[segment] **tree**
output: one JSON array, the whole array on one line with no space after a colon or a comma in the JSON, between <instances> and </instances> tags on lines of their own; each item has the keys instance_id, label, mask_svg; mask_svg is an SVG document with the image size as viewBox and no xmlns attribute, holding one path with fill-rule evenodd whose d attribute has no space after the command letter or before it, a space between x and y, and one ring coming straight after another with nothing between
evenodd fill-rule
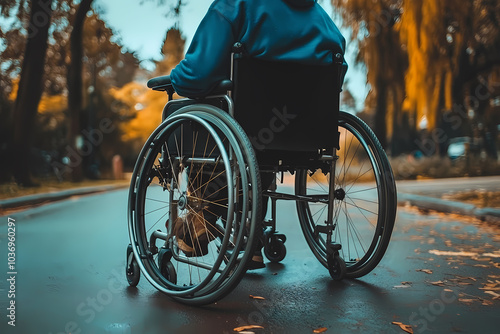
<instances>
[{"instance_id":1,"label":"tree","mask_svg":"<svg viewBox=\"0 0 500 334\"><path fill-rule=\"evenodd\" d=\"M400 47L400 42L396 27L401 14L396 0L383 0L379 1L365 0L332 0L332 4L340 10L345 26L351 27L354 38L359 50L358 62L365 62L368 73L367 81L372 88L370 101L373 101L366 107L373 110L373 116L372 127L383 147L387 147L388 128L387 123L391 125L390 130L394 129L393 123L398 119L389 118L390 115L399 115L404 97L404 75L407 65L407 55Z\"/></svg>"},{"instance_id":2,"label":"tree","mask_svg":"<svg viewBox=\"0 0 500 334\"><path fill-rule=\"evenodd\" d=\"M1 164L0 179L6 181L19 178L23 179L30 178L23 184L30 184L33 170L40 164L34 162L36 154L34 148L39 145L30 145L39 142L36 134L39 129L36 108L36 94L30 94L31 117L13 110L17 99L26 101L26 97L18 96L21 92L19 82L25 59L25 52L29 37L36 34L40 37L41 24L46 20L50 9L50 26L48 36L46 52L35 46L34 51L39 65L43 64L41 69L43 73L42 78L41 91L51 94L61 94L66 86L66 80L61 80L61 74L65 69L65 44L67 38L64 31L68 29L67 15L70 7L70 0L54 0L50 6L45 6L46 12L35 14L36 24L30 23L30 8L31 2L23 1L8 1L1 3L1 12L4 17L11 18L9 25L4 24L0 26L0 36L3 42L0 46L0 62L2 66L0 70L0 160L8 163ZM29 149L18 147L23 144L18 140L14 140L14 131L17 127L17 133L27 141ZM24 162L14 162L17 153L23 155ZM20 177L14 175L20 173L30 176ZM31 61L26 60L31 66L36 64ZM22 171L19 173L20 168L15 166L22 165ZM32 84L37 81L27 80ZM38 5L44 5L41 1ZM16 121L18 126L13 125Z\"/></svg>"},{"instance_id":3,"label":"tree","mask_svg":"<svg viewBox=\"0 0 500 334\"><path fill-rule=\"evenodd\" d=\"M402 132L398 132L398 128L402 128L407 134L409 122L415 134L420 119L426 118L428 131L436 133L435 128L443 121L444 113L458 108L461 115L461 125L469 122L467 114L462 110L473 109L478 116L491 115L489 100L494 97L491 76L484 77L485 73L495 72L500 62L500 2L487 0L468 1L444 0L440 1L430 0L415 1L405 0L332 0L333 4L339 7L345 24L353 29L355 37L359 37L359 31L368 33L357 40L360 46L360 58L368 67L368 81L374 89L375 99L375 131L379 137L384 137L383 121L393 125L393 143L401 143ZM390 110L393 104L393 118L384 117L384 109ZM478 93L477 89L489 90L490 95ZM432 154L439 153L439 145L435 145L436 149L427 153ZM434 140L443 141L443 135L439 136L433 135ZM496 128L496 123L483 120L486 124L492 123Z\"/></svg>"},{"instance_id":4,"label":"tree","mask_svg":"<svg viewBox=\"0 0 500 334\"><path fill-rule=\"evenodd\" d=\"M147 89L143 83L132 82L119 89L112 89L111 94L116 100L121 102L121 107L123 112L133 116L128 121L122 124L124 141L137 142L140 147L158 125L161 121L161 112L167 100L166 94ZM166 37L162 50L164 59L156 63L155 75L167 75L184 57L184 51L185 41L179 30L173 28L168 31Z\"/></svg>"},{"instance_id":5,"label":"tree","mask_svg":"<svg viewBox=\"0 0 500 334\"><path fill-rule=\"evenodd\" d=\"M80 134L80 121L82 105L82 68L83 46L82 40L84 23L93 0L82 0L77 10L72 22L72 30L70 38L70 46L71 60L68 69L68 113L69 117L68 140L74 152L78 152L79 149L77 140ZM72 161L71 173L73 181L81 181L83 177L82 166L79 161Z\"/></svg>"},{"instance_id":6,"label":"tree","mask_svg":"<svg viewBox=\"0 0 500 334\"><path fill-rule=\"evenodd\" d=\"M34 185L29 172L30 161L29 157L35 122L35 117L43 89L42 80L43 77L48 35L52 12L52 0L31 1L31 10L28 33L28 37L26 45L16 101L14 107L13 119L14 119L12 154L13 171L16 181L20 184L30 186Z\"/></svg>"}]
</instances>

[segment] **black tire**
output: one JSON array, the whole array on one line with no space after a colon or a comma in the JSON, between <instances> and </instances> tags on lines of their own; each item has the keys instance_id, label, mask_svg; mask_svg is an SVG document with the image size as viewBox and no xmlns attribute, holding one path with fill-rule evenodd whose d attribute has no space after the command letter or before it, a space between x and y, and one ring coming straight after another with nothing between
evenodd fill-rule
<instances>
[{"instance_id":1,"label":"black tire","mask_svg":"<svg viewBox=\"0 0 500 334\"><path fill-rule=\"evenodd\" d=\"M334 206L334 231L332 236L333 242L341 244L342 248L339 253L346 263L346 278L355 278L364 276L376 267L386 251L393 229L397 205L396 188L392 171L386 155L374 133L362 120L355 116L341 111L339 116L340 150L336 151L339 158L335 164L335 188L337 194ZM315 225L323 225L326 220L327 203L311 203L297 201L297 207L300 224L308 244L319 261L328 269L325 234L315 234ZM299 170L296 177L295 192L299 195L314 195L328 199L330 170L316 170L313 176L309 170Z\"/></svg>"},{"instance_id":2,"label":"black tire","mask_svg":"<svg viewBox=\"0 0 500 334\"><path fill-rule=\"evenodd\" d=\"M280 239L276 237L271 237L269 242L268 242L264 248L264 253L266 257L270 262L277 263L282 261L285 257L287 252L286 251L286 247L283 241Z\"/></svg>"},{"instance_id":3,"label":"black tire","mask_svg":"<svg viewBox=\"0 0 500 334\"><path fill-rule=\"evenodd\" d=\"M177 284L177 274L175 268L170 260L172 256L170 250L165 249L161 249L158 254L158 265L160 269L160 271L163 277L169 281L174 284Z\"/></svg>"},{"instance_id":4,"label":"black tire","mask_svg":"<svg viewBox=\"0 0 500 334\"><path fill-rule=\"evenodd\" d=\"M254 240L260 215L260 181L257 162L250 142L240 126L225 112L212 106L199 104L184 107L168 117L149 138L139 156L132 179L129 198L129 230L132 244L137 244L137 251L141 256L144 276L159 290L181 302L194 305L213 303L226 295L237 285L246 271L246 263L251 259ZM183 218L191 213L208 226L201 236L192 237L191 229L182 239L173 230L177 215L188 224L197 218ZM158 262L158 247L164 247L172 253L167 272ZM190 253L185 251L186 242L196 250ZM208 242L197 248L204 237ZM175 281L171 278L174 270L177 276ZM157 240L153 233L161 235Z\"/></svg>"},{"instance_id":5,"label":"black tire","mask_svg":"<svg viewBox=\"0 0 500 334\"><path fill-rule=\"evenodd\" d=\"M137 286L140 280L140 270L138 265L133 255L132 248L130 244L127 248L126 265L126 275L127 281L130 286L135 287Z\"/></svg>"},{"instance_id":6,"label":"black tire","mask_svg":"<svg viewBox=\"0 0 500 334\"><path fill-rule=\"evenodd\" d=\"M347 269L345 261L338 255L331 254L327 256L327 265L331 278L336 281L341 281L345 276L347 272Z\"/></svg>"},{"instance_id":7,"label":"black tire","mask_svg":"<svg viewBox=\"0 0 500 334\"><path fill-rule=\"evenodd\" d=\"M165 263L164 263L161 268L161 273L166 279L174 284L177 284L177 274L174 265L169 261Z\"/></svg>"}]
</instances>

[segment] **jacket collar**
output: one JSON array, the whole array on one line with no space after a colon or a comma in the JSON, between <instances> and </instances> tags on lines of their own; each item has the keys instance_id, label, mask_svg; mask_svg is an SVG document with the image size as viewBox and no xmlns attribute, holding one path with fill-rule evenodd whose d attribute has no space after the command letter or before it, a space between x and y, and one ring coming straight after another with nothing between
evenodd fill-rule
<instances>
[{"instance_id":1,"label":"jacket collar","mask_svg":"<svg viewBox=\"0 0 500 334\"><path fill-rule=\"evenodd\" d=\"M317 1L318 0L283 0L291 6L294 7L309 7L314 5Z\"/></svg>"}]
</instances>

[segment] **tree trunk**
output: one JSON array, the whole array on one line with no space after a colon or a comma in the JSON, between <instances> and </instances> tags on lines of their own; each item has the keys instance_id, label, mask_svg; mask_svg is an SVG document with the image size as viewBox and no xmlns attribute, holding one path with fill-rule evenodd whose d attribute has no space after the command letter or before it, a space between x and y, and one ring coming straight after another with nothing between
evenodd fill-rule
<instances>
[{"instance_id":1,"label":"tree trunk","mask_svg":"<svg viewBox=\"0 0 500 334\"><path fill-rule=\"evenodd\" d=\"M48 36L52 12L51 6L53 0L39 0L31 2L31 11L28 32L28 37L23 61L19 86L13 112L13 142L11 146L12 150L12 173L17 183L26 186L35 186L31 174L31 147L33 143L33 136L36 116L43 89L43 78Z\"/></svg>"},{"instance_id":2,"label":"tree trunk","mask_svg":"<svg viewBox=\"0 0 500 334\"><path fill-rule=\"evenodd\" d=\"M83 33L83 27L87 13L90 9L92 0L82 0L78 8L72 23L73 27L70 38L71 60L68 69L67 79L68 85L68 99L69 119L68 136L70 157L71 160L69 164L70 168L65 171L70 172L72 181L77 182L83 179L82 157L80 153L80 148L77 144L79 135L81 137L80 121L80 117L82 106L82 89L83 85L82 81Z\"/></svg>"},{"instance_id":3,"label":"tree trunk","mask_svg":"<svg viewBox=\"0 0 500 334\"><path fill-rule=\"evenodd\" d=\"M380 74L376 81L376 93L377 91L376 100L376 106L375 113L374 128L373 130L383 148L386 149L387 147L387 126L386 122L387 108L387 84Z\"/></svg>"}]
</instances>

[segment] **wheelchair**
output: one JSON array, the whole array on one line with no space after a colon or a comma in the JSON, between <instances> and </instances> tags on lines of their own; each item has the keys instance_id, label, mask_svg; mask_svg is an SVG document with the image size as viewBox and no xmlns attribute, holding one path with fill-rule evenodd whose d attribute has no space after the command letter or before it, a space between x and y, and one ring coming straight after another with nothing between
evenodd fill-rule
<instances>
[{"instance_id":1,"label":"wheelchair","mask_svg":"<svg viewBox=\"0 0 500 334\"><path fill-rule=\"evenodd\" d=\"M137 159L130 186L128 202L128 224L130 243L127 248L126 275L130 286L137 286L141 273L158 290L184 304L203 305L218 301L233 290L245 274L256 248L263 246L265 256L272 262L282 261L286 254L286 236L277 232L276 225L276 201L281 200L295 200L299 223L310 249L334 280L363 277L375 268L388 247L396 216L396 189L392 170L385 153L371 129L358 117L339 110L342 55L335 55L333 64L323 66L261 60L247 56L239 43L233 47L231 79L222 81L209 96L198 99L172 99L174 92L168 75L148 80L148 88L167 92L169 100L164 108L161 123L146 142ZM261 178L286 172L295 176L294 194L280 193L267 182L261 184ZM264 221L262 215L263 199L271 203L271 219Z\"/></svg>"}]
</instances>

